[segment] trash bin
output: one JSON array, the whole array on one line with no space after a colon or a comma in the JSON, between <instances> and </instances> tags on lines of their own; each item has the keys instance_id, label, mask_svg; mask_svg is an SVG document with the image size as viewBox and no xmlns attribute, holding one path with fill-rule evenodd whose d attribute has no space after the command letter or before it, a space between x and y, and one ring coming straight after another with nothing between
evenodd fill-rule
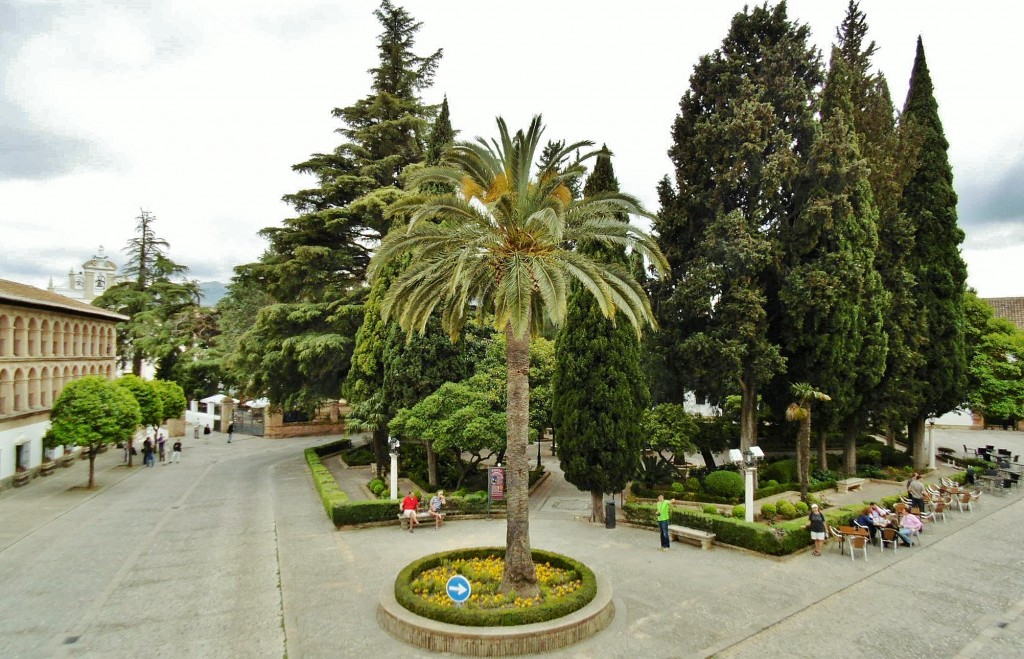
<instances>
[{"instance_id":1,"label":"trash bin","mask_svg":"<svg viewBox=\"0 0 1024 659\"><path fill-rule=\"evenodd\" d=\"M606 529L614 529L616 525L615 512L615 505L614 501L609 501L605 503Z\"/></svg>"}]
</instances>

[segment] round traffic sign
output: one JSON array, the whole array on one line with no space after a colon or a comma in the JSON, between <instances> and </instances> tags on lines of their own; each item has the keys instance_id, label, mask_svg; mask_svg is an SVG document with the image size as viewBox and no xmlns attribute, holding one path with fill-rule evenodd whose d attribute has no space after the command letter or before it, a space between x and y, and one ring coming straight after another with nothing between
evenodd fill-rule
<instances>
[{"instance_id":1,"label":"round traffic sign","mask_svg":"<svg viewBox=\"0 0 1024 659\"><path fill-rule=\"evenodd\" d=\"M471 586L469 580L465 577L461 575L453 575L448 581L446 585L446 591L449 597L456 603L462 603L468 600L471 594Z\"/></svg>"}]
</instances>

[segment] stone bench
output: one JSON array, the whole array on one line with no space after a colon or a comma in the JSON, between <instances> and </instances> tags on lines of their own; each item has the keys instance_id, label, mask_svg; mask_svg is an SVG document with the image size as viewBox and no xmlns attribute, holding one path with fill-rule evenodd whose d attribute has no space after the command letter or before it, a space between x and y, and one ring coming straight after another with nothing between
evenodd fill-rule
<instances>
[{"instance_id":1,"label":"stone bench","mask_svg":"<svg viewBox=\"0 0 1024 659\"><path fill-rule=\"evenodd\" d=\"M842 493L859 490L867 482L867 478L847 478L847 479L836 481L837 492Z\"/></svg>"},{"instance_id":2,"label":"stone bench","mask_svg":"<svg viewBox=\"0 0 1024 659\"><path fill-rule=\"evenodd\" d=\"M710 532L691 528L679 525L669 525L668 528L670 537L679 540L691 540L699 542L703 550L709 550L712 546L713 542L715 538L715 534Z\"/></svg>"},{"instance_id":3,"label":"stone bench","mask_svg":"<svg viewBox=\"0 0 1024 659\"><path fill-rule=\"evenodd\" d=\"M430 525L434 523L434 517L430 515L427 508L422 506L416 510L417 521L421 524L425 524ZM402 511L397 514L401 530L407 531L409 527L409 518L406 517ZM445 518L446 514L445 512L441 512L442 521Z\"/></svg>"}]
</instances>

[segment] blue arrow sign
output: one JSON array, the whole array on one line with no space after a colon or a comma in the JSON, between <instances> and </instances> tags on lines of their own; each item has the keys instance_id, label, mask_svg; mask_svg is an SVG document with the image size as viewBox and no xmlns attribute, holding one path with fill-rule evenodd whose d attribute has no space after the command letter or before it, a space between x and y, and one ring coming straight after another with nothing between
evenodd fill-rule
<instances>
[{"instance_id":1,"label":"blue arrow sign","mask_svg":"<svg viewBox=\"0 0 1024 659\"><path fill-rule=\"evenodd\" d=\"M446 585L446 591L449 597L455 602L460 604L468 600L471 594L471 585L467 578L461 575L454 575L448 581Z\"/></svg>"}]
</instances>

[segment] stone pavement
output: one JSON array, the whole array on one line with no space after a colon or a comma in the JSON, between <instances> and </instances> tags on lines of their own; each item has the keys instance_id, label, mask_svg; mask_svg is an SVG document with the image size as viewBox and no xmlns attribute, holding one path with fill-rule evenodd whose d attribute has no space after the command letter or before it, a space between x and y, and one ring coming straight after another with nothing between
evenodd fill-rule
<instances>
[{"instance_id":1,"label":"stone pavement","mask_svg":"<svg viewBox=\"0 0 1024 659\"><path fill-rule=\"evenodd\" d=\"M208 441L187 439L182 464L145 469L119 467L115 451L98 458L98 491L83 491L87 465L83 462L0 497L0 657L424 657L430 655L381 633L374 619L377 597L403 566L418 556L448 548L504 543L504 520L466 520L408 535L393 527L338 531L328 521L312 486L301 451L328 438L269 440L238 435L230 446L216 433ZM948 522L929 525L921 547L895 552L869 548L869 561L853 561L830 546L820 558L807 552L779 560L721 547L706 552L684 543L660 553L656 533L619 524L614 530L576 519L588 511L587 499L554 474L533 494L531 528L532 545L575 556L609 577L617 612L610 627L595 637L551 655L569 657L740 657L755 656L940 657L1021 656L1019 641L1024 621L1024 576L1019 555L1024 537L1024 507L1020 493L985 497L975 513L952 513ZM544 456L550 471L557 471L553 458Z\"/></svg>"}]
</instances>

